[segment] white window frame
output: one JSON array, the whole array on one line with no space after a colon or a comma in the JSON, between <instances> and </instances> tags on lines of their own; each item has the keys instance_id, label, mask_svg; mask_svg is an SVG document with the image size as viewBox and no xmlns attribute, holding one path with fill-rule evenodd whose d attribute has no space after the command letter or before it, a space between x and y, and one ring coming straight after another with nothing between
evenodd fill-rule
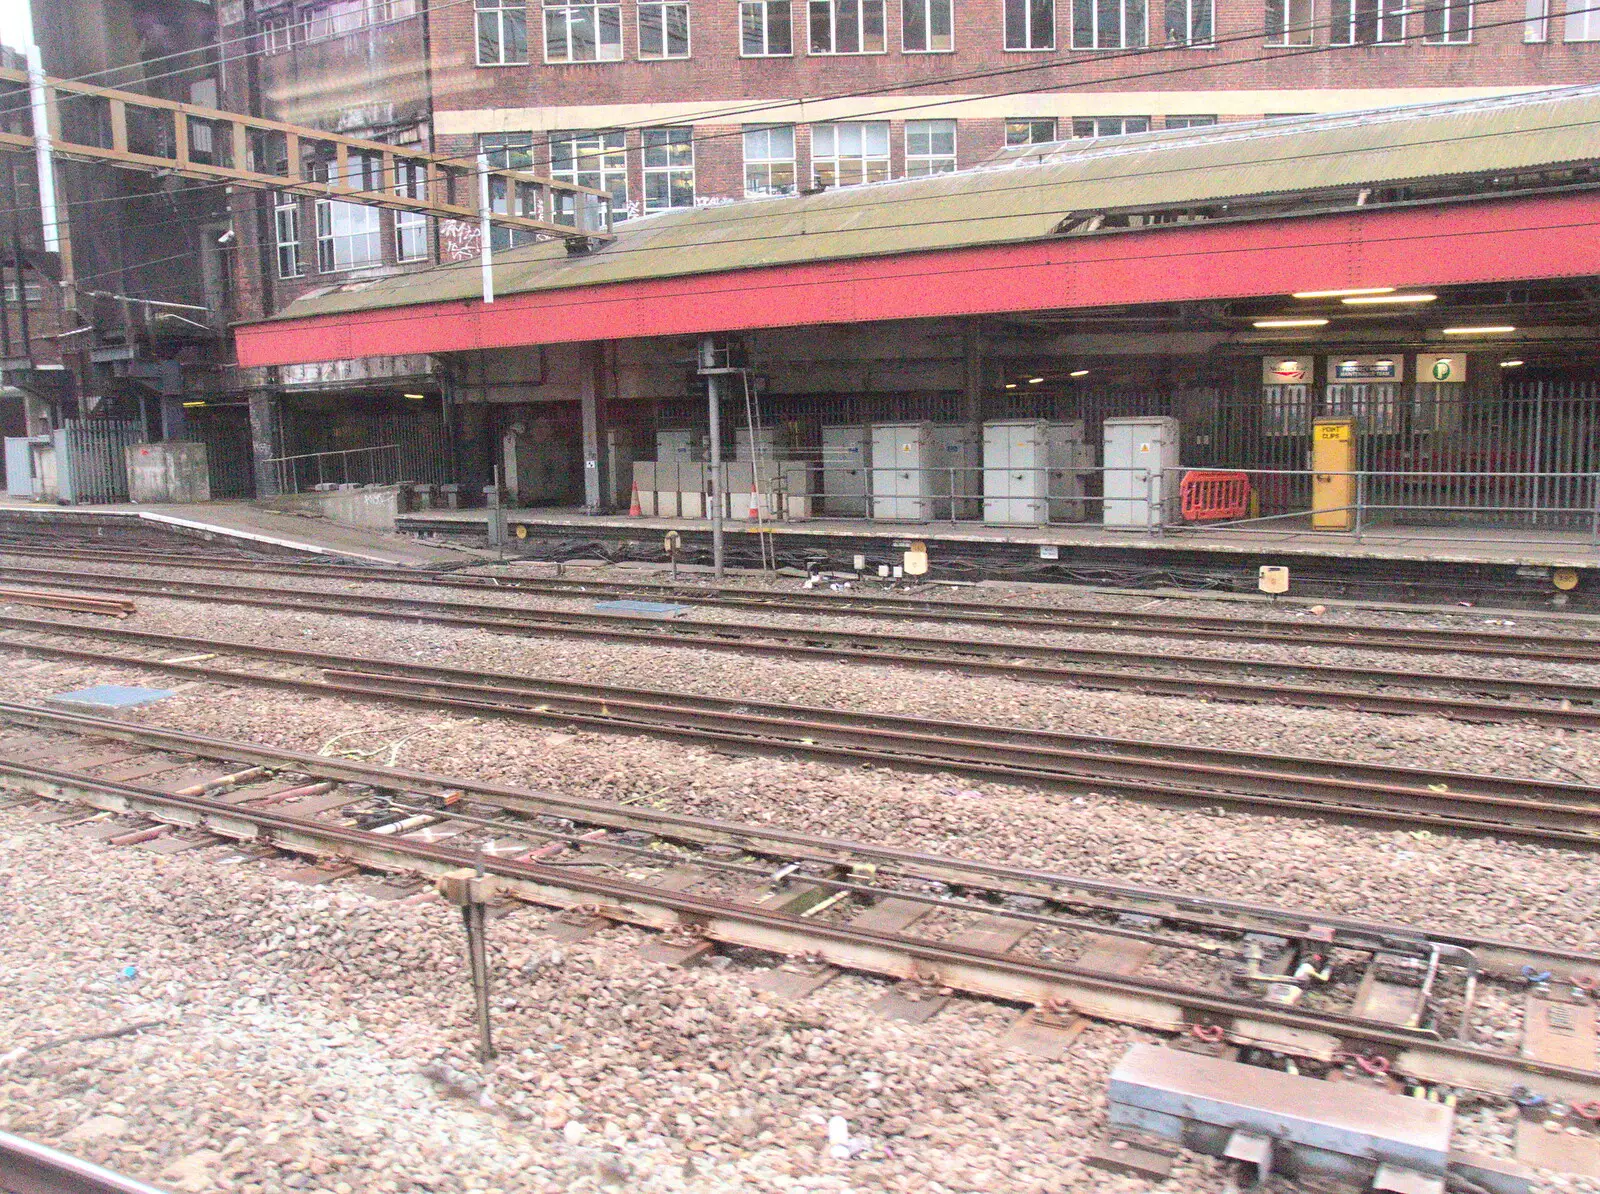
<instances>
[{"instance_id":1,"label":"white window frame","mask_svg":"<svg viewBox=\"0 0 1600 1194\"><path fill-rule=\"evenodd\" d=\"M547 64L577 64L621 62L624 56L623 48L621 4L594 0L544 0L542 25L544 60ZM573 29L581 27L586 20L593 32L593 57L574 56ZM559 43L565 46L564 55L552 53L552 47ZM603 33L614 33L614 41L603 41ZM558 28L560 32L559 40L552 36Z\"/></svg>"},{"instance_id":2,"label":"white window frame","mask_svg":"<svg viewBox=\"0 0 1600 1194\"><path fill-rule=\"evenodd\" d=\"M841 188L888 180L893 175L890 153L890 126L888 121L846 121L812 125L812 175L815 185ZM848 182L840 181L842 174L841 163L859 163L859 179ZM859 152L841 154L841 141L853 138L859 143ZM831 163L832 180L824 182L820 167ZM871 177L876 172L871 168L881 163L881 177ZM876 147L881 143L881 153Z\"/></svg>"},{"instance_id":3,"label":"white window frame","mask_svg":"<svg viewBox=\"0 0 1600 1194\"><path fill-rule=\"evenodd\" d=\"M887 53L887 0L806 0L806 42L808 55L816 56L861 56ZM825 18L828 34L828 49L817 49L813 34L819 15ZM878 48L866 49L869 10L876 12L879 43ZM854 34L857 49L840 49L841 30ZM849 19L853 10L854 20Z\"/></svg>"},{"instance_id":4,"label":"white window frame","mask_svg":"<svg viewBox=\"0 0 1600 1194\"><path fill-rule=\"evenodd\" d=\"M285 280L303 277L306 273L301 233L301 212L298 198L290 194L276 193L274 201L274 232L276 247L277 277Z\"/></svg>"},{"instance_id":5,"label":"white window frame","mask_svg":"<svg viewBox=\"0 0 1600 1194\"><path fill-rule=\"evenodd\" d=\"M954 118L907 120L904 127L905 177L922 177L954 172L957 168L958 142L958 123ZM933 138L948 132L950 148L948 152L933 152ZM927 150L923 152L913 152L913 137L928 137Z\"/></svg>"},{"instance_id":6,"label":"white window frame","mask_svg":"<svg viewBox=\"0 0 1600 1194\"><path fill-rule=\"evenodd\" d=\"M43 283L30 281L24 283L22 290L23 299L28 304L36 304L41 302L43 297ZM4 296L5 302L13 304L18 303L18 284L13 281L7 281L4 286Z\"/></svg>"},{"instance_id":7,"label":"white window frame","mask_svg":"<svg viewBox=\"0 0 1600 1194\"><path fill-rule=\"evenodd\" d=\"M1201 114L1176 114L1163 117L1163 128L1170 130L1181 130L1205 127L1212 127L1219 123L1217 115Z\"/></svg>"},{"instance_id":8,"label":"white window frame","mask_svg":"<svg viewBox=\"0 0 1600 1194\"><path fill-rule=\"evenodd\" d=\"M1450 45L1471 44L1474 17L1472 0L1423 0L1420 14L1423 26L1423 43L1430 45ZM1430 31L1430 26L1435 18L1441 19L1441 24L1437 31Z\"/></svg>"},{"instance_id":9,"label":"white window frame","mask_svg":"<svg viewBox=\"0 0 1600 1194\"><path fill-rule=\"evenodd\" d=\"M954 22L954 0L902 0L902 52L920 54L954 53L955 49ZM909 18L914 13L920 15L925 46L915 47L909 44ZM945 45L934 45L934 25L935 17L940 11L947 31L944 37Z\"/></svg>"},{"instance_id":10,"label":"white window frame","mask_svg":"<svg viewBox=\"0 0 1600 1194\"><path fill-rule=\"evenodd\" d=\"M269 56L290 52L294 44L294 25L290 18L285 16L263 18L260 28L261 54Z\"/></svg>"},{"instance_id":11,"label":"white window frame","mask_svg":"<svg viewBox=\"0 0 1600 1194\"><path fill-rule=\"evenodd\" d=\"M526 0L475 0L474 15L475 58L478 66L528 65L528 6ZM521 57L507 53L514 40L508 36L508 31L521 24ZM494 56L485 57L485 29L493 29Z\"/></svg>"},{"instance_id":12,"label":"white window frame","mask_svg":"<svg viewBox=\"0 0 1600 1194\"><path fill-rule=\"evenodd\" d=\"M1526 0L1523 33L1523 42L1530 44L1546 43L1549 37L1550 0Z\"/></svg>"},{"instance_id":13,"label":"white window frame","mask_svg":"<svg viewBox=\"0 0 1600 1194\"><path fill-rule=\"evenodd\" d=\"M563 130L549 133L550 175L555 180L607 190L612 194L612 216L614 224L628 218L628 169L626 135L622 130ZM574 224L573 195L555 193L556 221ZM558 165L557 146L565 149L564 165Z\"/></svg>"},{"instance_id":14,"label":"white window frame","mask_svg":"<svg viewBox=\"0 0 1600 1194\"><path fill-rule=\"evenodd\" d=\"M1563 32L1565 42L1581 42L1600 41L1600 0L1567 0Z\"/></svg>"},{"instance_id":15,"label":"white window frame","mask_svg":"<svg viewBox=\"0 0 1600 1194\"><path fill-rule=\"evenodd\" d=\"M691 57L691 21L690 4L685 0L640 0L637 6L638 59L642 61L655 61L687 59ZM659 24L661 43L661 53L649 53L645 52L646 12L652 13ZM671 40L669 36L669 22L672 12L681 12L682 30L682 52L671 52Z\"/></svg>"},{"instance_id":16,"label":"white window frame","mask_svg":"<svg viewBox=\"0 0 1600 1194\"><path fill-rule=\"evenodd\" d=\"M789 0L740 0L740 56L748 58L771 57L792 57L794 53L793 20L793 3ZM751 16L758 16L761 33L760 43L763 48L760 52L751 52L745 35ZM786 35L785 48L778 50L772 48L772 32L780 27ZM781 8L782 16L777 15Z\"/></svg>"},{"instance_id":17,"label":"white window frame","mask_svg":"<svg viewBox=\"0 0 1600 1194\"><path fill-rule=\"evenodd\" d=\"M317 262L319 273L334 273L383 265L381 212L377 207L334 200L316 199ZM358 242L370 249L370 256L356 257L354 250Z\"/></svg>"},{"instance_id":18,"label":"white window frame","mask_svg":"<svg viewBox=\"0 0 1600 1194\"><path fill-rule=\"evenodd\" d=\"M1019 117L1007 118L1003 123L1003 136L1006 147L1012 148L1051 143L1059 139L1059 119L1052 117ZM1036 141L1031 138L1036 127L1043 124L1049 124L1051 133L1050 139L1044 141ZM1029 140L1024 141L1012 141L1011 136L1014 127L1028 125Z\"/></svg>"},{"instance_id":19,"label":"white window frame","mask_svg":"<svg viewBox=\"0 0 1600 1194\"><path fill-rule=\"evenodd\" d=\"M1152 126L1150 116L1094 116L1073 118L1072 137L1081 139L1132 135L1150 131ZM1121 127L1115 132L1100 132L1101 123L1117 121ZM1079 131L1079 125L1090 122L1094 127L1094 131L1086 133ZM1143 122L1144 127L1130 130L1126 126L1130 122Z\"/></svg>"},{"instance_id":20,"label":"white window frame","mask_svg":"<svg viewBox=\"0 0 1600 1194\"><path fill-rule=\"evenodd\" d=\"M1267 33L1266 44L1270 46L1306 46L1314 44L1316 0L1266 0L1265 11Z\"/></svg>"},{"instance_id":21,"label":"white window frame","mask_svg":"<svg viewBox=\"0 0 1600 1194\"><path fill-rule=\"evenodd\" d=\"M1406 35L1406 18L1409 7L1407 0L1330 0L1329 44L1343 46L1366 45L1393 45L1404 44ZM1356 40L1359 23L1371 19L1375 37L1369 41Z\"/></svg>"},{"instance_id":22,"label":"white window frame","mask_svg":"<svg viewBox=\"0 0 1600 1194\"><path fill-rule=\"evenodd\" d=\"M1163 43L1168 46L1189 47L1209 47L1215 45L1215 0L1165 0L1163 31ZM1182 24L1183 36L1177 39L1168 36L1176 23ZM1202 24L1204 29L1197 34L1197 30Z\"/></svg>"},{"instance_id":23,"label":"white window frame","mask_svg":"<svg viewBox=\"0 0 1600 1194\"><path fill-rule=\"evenodd\" d=\"M428 217L423 213L396 209L394 213L394 238L395 258L400 264L428 260L431 252ZM424 163L395 159L396 193L403 197L421 200L427 198L426 169Z\"/></svg>"},{"instance_id":24,"label":"white window frame","mask_svg":"<svg viewBox=\"0 0 1600 1194\"><path fill-rule=\"evenodd\" d=\"M1058 15L1055 0L1002 0L1002 42L1004 50L1011 52L1032 52L1053 51L1056 47L1056 27ZM1012 17L1016 11L1020 13L1025 27L1020 38L1013 37L1014 30ZM1048 18L1042 22L1036 22L1034 10L1037 5L1048 9ZM1036 39L1040 31L1036 26L1041 23L1048 25L1048 36L1043 42Z\"/></svg>"},{"instance_id":25,"label":"white window frame","mask_svg":"<svg viewBox=\"0 0 1600 1194\"><path fill-rule=\"evenodd\" d=\"M1147 0L1071 0L1072 24L1070 33L1072 49L1107 49L1140 48L1147 44L1149 15ZM1083 14L1088 16L1088 37L1080 40L1080 18ZM1115 26L1115 36L1111 37L1106 27L1108 15Z\"/></svg>"},{"instance_id":26,"label":"white window frame","mask_svg":"<svg viewBox=\"0 0 1600 1194\"><path fill-rule=\"evenodd\" d=\"M641 152L643 189L642 206L646 214L664 211L692 209L695 205L696 189L694 139L692 128L661 128L641 130ZM663 149L671 150L680 145L687 145L689 150L688 165L670 161L665 164L652 164L652 151ZM690 198L687 204L673 203L674 181L681 182L686 174ZM667 190L667 202L663 204L651 196L651 180L664 180Z\"/></svg>"},{"instance_id":27,"label":"white window frame","mask_svg":"<svg viewBox=\"0 0 1600 1194\"><path fill-rule=\"evenodd\" d=\"M367 26L369 17L368 0L331 0L309 10L306 15L306 42L312 43L330 40L358 31Z\"/></svg>"},{"instance_id":28,"label":"white window frame","mask_svg":"<svg viewBox=\"0 0 1600 1194\"><path fill-rule=\"evenodd\" d=\"M791 125L745 126L742 139L743 148L744 196L751 197L794 194L798 187L797 155L795 149L795 127ZM788 181L786 185L774 185L772 181L775 167L781 176L786 166ZM765 185L752 186L752 174L765 179ZM777 147L779 152L774 153L773 142L775 138L788 143ZM782 151L786 148L786 157Z\"/></svg>"}]
</instances>

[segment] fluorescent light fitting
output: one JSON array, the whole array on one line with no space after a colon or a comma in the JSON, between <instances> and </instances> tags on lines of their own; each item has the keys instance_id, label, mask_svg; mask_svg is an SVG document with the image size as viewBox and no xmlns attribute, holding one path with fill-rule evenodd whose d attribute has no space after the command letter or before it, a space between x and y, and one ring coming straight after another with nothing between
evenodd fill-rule
<instances>
[{"instance_id":1,"label":"fluorescent light fitting","mask_svg":"<svg viewBox=\"0 0 1600 1194\"><path fill-rule=\"evenodd\" d=\"M1258 329L1295 328L1326 326L1329 322L1328 318L1281 318L1257 320L1253 321L1252 326Z\"/></svg>"},{"instance_id":2,"label":"fluorescent light fitting","mask_svg":"<svg viewBox=\"0 0 1600 1194\"><path fill-rule=\"evenodd\" d=\"M1046 379L1041 376L1037 376L1027 379L1029 385L1040 384Z\"/></svg>"},{"instance_id":3,"label":"fluorescent light fitting","mask_svg":"<svg viewBox=\"0 0 1600 1194\"><path fill-rule=\"evenodd\" d=\"M411 400L425 400L426 395L419 393L404 393L404 398Z\"/></svg>"},{"instance_id":4,"label":"fluorescent light fitting","mask_svg":"<svg viewBox=\"0 0 1600 1194\"><path fill-rule=\"evenodd\" d=\"M1411 294L1394 294L1359 296L1341 298L1341 302L1347 305L1408 304L1418 304L1436 301L1438 295L1429 293L1413 293Z\"/></svg>"},{"instance_id":5,"label":"fluorescent light fitting","mask_svg":"<svg viewBox=\"0 0 1600 1194\"><path fill-rule=\"evenodd\" d=\"M1486 325L1484 326L1469 326L1446 328L1441 331L1443 335L1465 335L1502 334L1516 332L1516 327L1509 325Z\"/></svg>"},{"instance_id":6,"label":"fluorescent light fitting","mask_svg":"<svg viewBox=\"0 0 1600 1194\"><path fill-rule=\"evenodd\" d=\"M1076 378L1088 375L1091 370L1085 369L1080 369L1071 372L1069 376Z\"/></svg>"},{"instance_id":7,"label":"fluorescent light fitting","mask_svg":"<svg viewBox=\"0 0 1600 1194\"><path fill-rule=\"evenodd\" d=\"M1017 388L1017 383L1006 383L1004 388L1009 390Z\"/></svg>"},{"instance_id":8,"label":"fluorescent light fitting","mask_svg":"<svg viewBox=\"0 0 1600 1194\"><path fill-rule=\"evenodd\" d=\"M207 402L203 401L189 401L182 404L185 408L197 408L207 406Z\"/></svg>"},{"instance_id":9,"label":"fluorescent light fitting","mask_svg":"<svg viewBox=\"0 0 1600 1194\"><path fill-rule=\"evenodd\" d=\"M1524 366L1525 361L1518 359L1512 359L1499 362L1501 368L1512 368Z\"/></svg>"},{"instance_id":10,"label":"fluorescent light fitting","mask_svg":"<svg viewBox=\"0 0 1600 1194\"><path fill-rule=\"evenodd\" d=\"M1357 296L1380 295L1393 293L1396 288L1390 287L1368 287L1366 288L1353 288L1294 292L1292 296L1297 299L1303 299L1344 298L1350 296Z\"/></svg>"}]
</instances>

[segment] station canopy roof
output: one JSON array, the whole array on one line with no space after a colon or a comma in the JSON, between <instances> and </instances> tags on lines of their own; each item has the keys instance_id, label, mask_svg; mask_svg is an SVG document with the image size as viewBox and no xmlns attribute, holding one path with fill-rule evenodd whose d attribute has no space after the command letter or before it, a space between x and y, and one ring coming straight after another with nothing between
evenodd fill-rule
<instances>
[{"instance_id":1,"label":"station canopy roof","mask_svg":"<svg viewBox=\"0 0 1600 1194\"><path fill-rule=\"evenodd\" d=\"M755 199L657 214L620 223L614 240L575 256L559 241L547 241L494 254L496 295L508 296L771 267L1104 235L1140 228L1246 220L1594 187L1600 179L1600 85L1529 92L1501 97L1051 143L1004 151L987 163L964 171L787 197ZM481 298L481 274L475 259L381 279L357 281L302 297L274 318L293 320Z\"/></svg>"}]
</instances>

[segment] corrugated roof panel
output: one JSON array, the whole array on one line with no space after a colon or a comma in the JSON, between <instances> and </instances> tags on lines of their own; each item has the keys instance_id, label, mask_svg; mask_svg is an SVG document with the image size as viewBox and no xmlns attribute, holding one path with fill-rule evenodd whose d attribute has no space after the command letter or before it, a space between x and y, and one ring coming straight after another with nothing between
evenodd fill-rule
<instances>
[{"instance_id":1,"label":"corrugated roof panel","mask_svg":"<svg viewBox=\"0 0 1600 1194\"><path fill-rule=\"evenodd\" d=\"M780 265L1016 242L1048 237L1069 213L1216 204L1252 198L1600 162L1600 85L1471 101L1068 142L1003 153L981 167L955 173L782 198L749 200L656 215L618 225L616 239L586 256L569 257L561 242L547 242L496 255L495 291L504 294ZM297 318L402 305L473 299L481 292L476 259L335 290L293 302L277 318Z\"/></svg>"}]
</instances>

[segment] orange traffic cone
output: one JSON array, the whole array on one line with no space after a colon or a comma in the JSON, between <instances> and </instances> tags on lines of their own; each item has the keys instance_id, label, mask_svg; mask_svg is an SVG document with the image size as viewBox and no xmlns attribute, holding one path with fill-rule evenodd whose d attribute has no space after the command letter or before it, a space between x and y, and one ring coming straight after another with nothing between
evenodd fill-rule
<instances>
[{"instance_id":1,"label":"orange traffic cone","mask_svg":"<svg viewBox=\"0 0 1600 1194\"><path fill-rule=\"evenodd\" d=\"M749 511L749 519L754 522L760 521L759 500L757 492L753 487L751 495Z\"/></svg>"},{"instance_id":2,"label":"orange traffic cone","mask_svg":"<svg viewBox=\"0 0 1600 1194\"><path fill-rule=\"evenodd\" d=\"M631 501L629 515L633 517L638 517L642 516L642 512L637 481L634 481L632 488Z\"/></svg>"}]
</instances>

